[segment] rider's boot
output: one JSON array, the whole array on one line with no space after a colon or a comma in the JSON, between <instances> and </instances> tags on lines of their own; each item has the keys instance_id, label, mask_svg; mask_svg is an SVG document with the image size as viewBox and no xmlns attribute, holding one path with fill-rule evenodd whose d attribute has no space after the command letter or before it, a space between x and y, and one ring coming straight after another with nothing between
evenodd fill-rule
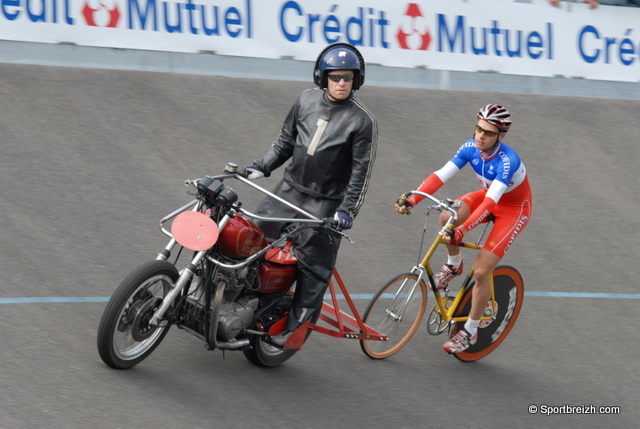
<instances>
[{"instance_id":1,"label":"rider's boot","mask_svg":"<svg viewBox=\"0 0 640 429\"><path fill-rule=\"evenodd\" d=\"M274 345L281 348L285 345L286 341L290 338L293 333L293 332L287 329L276 335L271 337L270 342Z\"/></svg>"},{"instance_id":2,"label":"rider's boot","mask_svg":"<svg viewBox=\"0 0 640 429\"><path fill-rule=\"evenodd\" d=\"M299 326L293 331L286 329L282 332L276 335L271 337L270 342L277 347L281 348L284 350L300 350L307 336L307 333L311 324L311 320L308 320Z\"/></svg>"}]
</instances>

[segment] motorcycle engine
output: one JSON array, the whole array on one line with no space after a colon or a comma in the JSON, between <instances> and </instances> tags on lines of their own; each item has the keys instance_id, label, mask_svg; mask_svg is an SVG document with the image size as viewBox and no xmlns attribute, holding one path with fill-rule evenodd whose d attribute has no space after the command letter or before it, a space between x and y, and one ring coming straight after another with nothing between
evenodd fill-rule
<instances>
[{"instance_id":1,"label":"motorcycle engine","mask_svg":"<svg viewBox=\"0 0 640 429\"><path fill-rule=\"evenodd\" d=\"M217 336L224 339L229 340L234 338L252 323L254 316L259 304L259 298L244 295L232 302L222 304L218 324Z\"/></svg>"},{"instance_id":2,"label":"motorcycle engine","mask_svg":"<svg viewBox=\"0 0 640 429\"><path fill-rule=\"evenodd\" d=\"M217 337L224 340L231 340L252 324L255 313L259 306L259 300L251 290L256 282L258 262L256 263L236 271L226 271L220 270L215 273L210 284L218 284L223 280L227 285L220 305L217 332ZM198 276L194 276L191 292L185 303L185 310L182 319L185 325L204 335L205 329L205 290L200 271Z\"/></svg>"}]
</instances>

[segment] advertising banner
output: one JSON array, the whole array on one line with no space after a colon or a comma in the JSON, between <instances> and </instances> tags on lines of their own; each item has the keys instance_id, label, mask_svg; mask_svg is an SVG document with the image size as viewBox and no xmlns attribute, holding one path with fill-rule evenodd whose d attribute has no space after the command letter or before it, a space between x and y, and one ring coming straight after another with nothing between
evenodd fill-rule
<instances>
[{"instance_id":1,"label":"advertising banner","mask_svg":"<svg viewBox=\"0 0 640 429\"><path fill-rule=\"evenodd\" d=\"M470 72L476 71L535 76L555 76L601 80L636 82L640 80L640 7L602 6L592 10L586 4L562 2L561 7L553 7L545 0L426 0L419 1L353 0L339 2L330 0L0 0L0 39L44 43L68 43L86 46L193 53L208 52L224 55L266 58L287 58L312 61L323 47L332 42L348 42L358 47L370 63L393 67L411 67Z\"/></svg>"}]
</instances>

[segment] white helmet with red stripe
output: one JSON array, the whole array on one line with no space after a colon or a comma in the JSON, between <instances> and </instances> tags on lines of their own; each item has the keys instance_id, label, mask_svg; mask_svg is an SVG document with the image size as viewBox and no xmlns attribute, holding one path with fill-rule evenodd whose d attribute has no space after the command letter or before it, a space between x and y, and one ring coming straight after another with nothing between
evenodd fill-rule
<instances>
[{"instance_id":1,"label":"white helmet with red stripe","mask_svg":"<svg viewBox=\"0 0 640 429\"><path fill-rule=\"evenodd\" d=\"M486 121L497 127L501 132L506 133L511 125L511 116L509 112L506 108L501 105L497 104L488 104L479 110L477 117L478 118Z\"/></svg>"}]
</instances>

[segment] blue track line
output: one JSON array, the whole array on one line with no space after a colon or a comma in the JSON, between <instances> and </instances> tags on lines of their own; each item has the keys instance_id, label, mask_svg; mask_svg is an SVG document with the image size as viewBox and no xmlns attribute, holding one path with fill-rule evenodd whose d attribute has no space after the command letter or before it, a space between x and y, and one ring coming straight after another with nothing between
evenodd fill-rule
<instances>
[{"instance_id":1,"label":"blue track line","mask_svg":"<svg viewBox=\"0 0 640 429\"><path fill-rule=\"evenodd\" d=\"M16 298L0 298L0 304L27 304L50 303L68 303L107 302L110 297L20 297ZM640 294L606 293L568 292L542 292L530 291L525 293L525 296L535 297L572 298L587 298L610 299L640 299ZM370 300L374 294L351 294L353 300ZM344 295L337 294L338 299L344 299ZM326 295L324 299L331 300L330 295Z\"/></svg>"}]
</instances>

